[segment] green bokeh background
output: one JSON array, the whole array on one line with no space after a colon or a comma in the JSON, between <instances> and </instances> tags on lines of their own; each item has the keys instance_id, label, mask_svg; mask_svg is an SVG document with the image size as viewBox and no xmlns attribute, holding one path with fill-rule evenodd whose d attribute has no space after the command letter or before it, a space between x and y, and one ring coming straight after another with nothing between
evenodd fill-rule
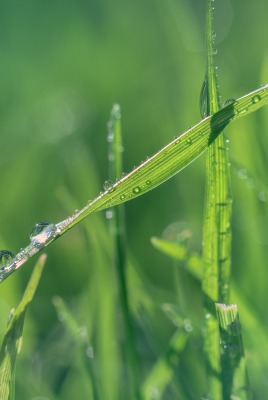
<instances>
[{"instance_id":1,"label":"green bokeh background","mask_svg":"<svg viewBox=\"0 0 268 400\"><path fill-rule=\"evenodd\" d=\"M124 0L6 1L0 3L0 113L0 179L1 185L0 208L0 248L17 252L29 242L29 233L34 223L45 220L59 222L98 194L108 174L106 127L112 105L116 101L121 105L124 148L124 168L127 172L158 150L171 139L199 121L199 95L205 70L204 28L205 14L205 0L136 1ZM83 222L47 249L48 262L36 296L27 316L23 349L18 362L17 383L18 399L55 398L72 399L79 393L80 398L88 398L90 390L74 351L67 355L69 347L51 301L54 295L62 296L81 325L86 325L94 348L103 355L103 367L98 370L103 399L120 399L119 386L125 393L122 398L129 398L119 369L123 369L115 342L122 333L113 318L116 283L111 261L111 246L104 212ZM158 188L126 205L127 237L132 270L139 275L129 273L129 285L142 378L146 377L154 362L165 350L174 328L162 312L161 305L167 302L176 303L178 295L175 291L173 262L152 248L149 237L160 236L168 225L181 221L193 231L191 246L195 251L201 251L204 198L205 157L203 156L179 174ZM233 280L263 329L268 332L267 302L268 210L267 203L268 109L264 109L228 126L234 207L233 220ZM268 82L267 14L268 6L265 0L255 2L215 0L216 62L222 100L239 97ZM0 286L1 322L0 326L2 335L9 309L17 304L28 280L34 261L33 259ZM184 385L188 398L200 398L204 390L204 376L200 345L188 350L182 360L180 373L185 373ZM202 314L200 289L193 279L181 273L182 284L179 290L180 307L200 331ZM250 338L259 334L245 329L244 338L253 390L257 398L268 392L266 380L268 365L261 364L262 376L255 371L260 354L268 350L252 346ZM148 306L146 318L143 314L144 301ZM111 333L111 344L106 338Z\"/></svg>"}]
</instances>

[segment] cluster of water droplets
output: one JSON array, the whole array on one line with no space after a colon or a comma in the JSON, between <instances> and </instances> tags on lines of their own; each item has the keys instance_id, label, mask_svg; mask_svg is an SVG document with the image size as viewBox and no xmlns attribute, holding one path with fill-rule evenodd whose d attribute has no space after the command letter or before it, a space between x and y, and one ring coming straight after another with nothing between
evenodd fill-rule
<instances>
[{"instance_id":1,"label":"cluster of water droplets","mask_svg":"<svg viewBox=\"0 0 268 400\"><path fill-rule=\"evenodd\" d=\"M8 250L0 250L0 282L2 281L13 272L22 266L29 258L35 254L53 240L59 233L58 228L53 224L49 222L38 222L32 229L30 235L30 239L31 243L27 247L23 249L16 255L12 252Z\"/></svg>"}]
</instances>

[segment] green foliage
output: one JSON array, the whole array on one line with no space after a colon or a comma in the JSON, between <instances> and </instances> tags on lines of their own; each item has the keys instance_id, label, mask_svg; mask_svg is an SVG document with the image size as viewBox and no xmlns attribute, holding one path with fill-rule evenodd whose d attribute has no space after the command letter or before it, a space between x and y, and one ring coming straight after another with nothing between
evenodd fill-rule
<instances>
[{"instance_id":1,"label":"green foliage","mask_svg":"<svg viewBox=\"0 0 268 400\"><path fill-rule=\"evenodd\" d=\"M12 311L4 337L0 354L0 396L1 400L15 400L15 368L17 356L21 350L22 344L22 334L25 317L28 305L31 303L42 274L46 259L46 255L42 254L37 262L22 299L17 308Z\"/></svg>"},{"instance_id":2,"label":"green foliage","mask_svg":"<svg viewBox=\"0 0 268 400\"><path fill-rule=\"evenodd\" d=\"M123 350L128 342L120 304L118 273L114 261L114 246L103 213L93 213L132 199L126 206L127 237L128 241L125 271L127 295L142 392L147 399L194 399L203 397L206 392L205 360L202 350L202 291L200 286L203 199L204 195L204 158L200 158L190 165L191 161L203 153L224 127L231 138L230 156L236 160L235 168L231 167L234 194L233 231L233 274L230 301L238 305L251 384L256 398L263 398L268 392L266 375L268 371L266 334L268 322L263 306L267 293L265 277L267 254L266 227L268 222L266 172L267 154L267 109L248 115L267 102L267 86L226 105L193 127L188 127L200 119L197 99L204 72L203 36L205 15L205 2L171 1L127 2L67 1L63 4L52 2L41 3L30 0L25 4L4 3L1 15L2 90L1 159L1 248L17 252L28 240L25 234L37 221L66 221L57 225L57 233L48 243L49 263L24 328L24 348L16 367L16 397L21 400L41 397L56 400L77 398L123 400L130 397L125 371L132 368ZM267 58L264 50L267 5L264 1L244 7L242 0L220 4L215 0L216 63L220 71L219 77L223 98L240 96L267 81ZM121 178L108 176L107 150L105 144L106 124L110 106L116 100L122 107L122 131L124 136L123 171L132 171L98 196L105 180ZM26 267L20 269L1 284L1 310L7 308L21 297L21 291L29 277L31 259ZM159 233L172 221L182 221L194 234L185 242L180 240L181 224L170 225L161 239ZM65 321L58 321L50 300L56 296L63 297L64 303L56 297L57 309L65 312ZM90 199L96 199L70 219L63 220ZM186 166L182 173L162 185L162 183ZM158 253L148 242L153 235L153 245L165 254ZM84 355L88 347L93 350L93 358ZM30 246L30 256L41 249ZM55 238L77 226L53 244ZM245 20L251 26L259 29L245 29ZM185 133L178 142L178 130ZM76 224L90 214L90 219ZM166 257L171 252L172 261Z\"/></svg>"}]
</instances>

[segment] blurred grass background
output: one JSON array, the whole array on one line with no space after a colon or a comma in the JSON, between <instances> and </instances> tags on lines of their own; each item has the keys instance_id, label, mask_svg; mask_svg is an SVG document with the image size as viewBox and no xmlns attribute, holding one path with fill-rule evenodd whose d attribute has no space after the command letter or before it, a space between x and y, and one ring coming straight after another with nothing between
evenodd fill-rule
<instances>
[{"instance_id":1,"label":"blurred grass background","mask_svg":"<svg viewBox=\"0 0 268 400\"><path fill-rule=\"evenodd\" d=\"M28 234L35 223L44 220L59 222L98 194L108 174L106 127L112 105L115 101L121 105L125 172L129 171L177 135L200 120L199 95L205 71L204 37L205 1L189 0L151 1L95 0L35 1L1 1L0 10L0 50L1 54L0 95L0 139L1 157L0 238L1 248L16 252L29 241ZM51 301L54 295L63 296L80 325L86 326L93 347L102 399L127 399L127 387L124 383L124 366L120 354L123 337L117 319L115 275L111 263L111 246L104 212L85 221L47 249L48 261L40 286L27 318L24 336L24 346L17 367L17 395L19 399L58 398L73 399L79 389L80 398L90 398L90 386L77 357L72 341L64 332ZM191 246L195 251L201 251L204 189L204 156L178 175L155 190L126 205L127 234L129 254L129 287L142 380L147 376L155 360L165 352L174 328L162 311L162 303L177 304L182 312L193 320L197 337L201 337L202 299L198 283L182 271L179 276L182 284L178 293L174 283L174 264L151 246L150 237L161 234L169 224L182 222L193 231ZM236 123L226 130L229 137L234 203L233 228L233 280L246 307L252 311L263 335L268 331L268 319L265 304L267 300L268 212L267 204L268 110L264 109ZM263 0L250 3L215 0L216 57L222 101L230 97L238 97L268 82L267 18L268 4ZM177 370L184 384L182 391L190 398L200 398L204 388L204 375L200 340L195 339L186 349ZM250 376L256 399L268 392L266 380L268 364L260 364L264 349L258 346L258 331L251 332L240 314ZM1 285L0 292L1 317L0 326L2 335L8 313L21 297L34 261L30 262ZM234 293L231 302L237 301Z\"/></svg>"}]
</instances>

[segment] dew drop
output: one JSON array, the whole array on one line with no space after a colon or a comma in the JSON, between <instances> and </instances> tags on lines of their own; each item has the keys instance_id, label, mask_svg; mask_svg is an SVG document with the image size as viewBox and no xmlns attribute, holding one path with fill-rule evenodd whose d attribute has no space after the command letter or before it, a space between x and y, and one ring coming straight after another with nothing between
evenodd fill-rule
<instances>
[{"instance_id":1,"label":"dew drop","mask_svg":"<svg viewBox=\"0 0 268 400\"><path fill-rule=\"evenodd\" d=\"M88 346L86 349L86 356L89 358L94 358L94 351L92 346Z\"/></svg>"},{"instance_id":2,"label":"dew drop","mask_svg":"<svg viewBox=\"0 0 268 400\"><path fill-rule=\"evenodd\" d=\"M190 138L188 138L186 142L189 146L190 145L192 144L192 139Z\"/></svg>"},{"instance_id":3,"label":"dew drop","mask_svg":"<svg viewBox=\"0 0 268 400\"><path fill-rule=\"evenodd\" d=\"M57 234L57 227L53 224L49 222L39 222L33 227L31 232L30 235L30 239L32 243L36 248L40 249L47 245Z\"/></svg>"},{"instance_id":4,"label":"dew drop","mask_svg":"<svg viewBox=\"0 0 268 400\"><path fill-rule=\"evenodd\" d=\"M109 132L107 136L107 141L110 143L112 143L114 139L114 133L113 132Z\"/></svg>"},{"instance_id":5,"label":"dew drop","mask_svg":"<svg viewBox=\"0 0 268 400\"><path fill-rule=\"evenodd\" d=\"M216 32L212 32L212 39L215 39L216 37Z\"/></svg>"},{"instance_id":6,"label":"dew drop","mask_svg":"<svg viewBox=\"0 0 268 400\"><path fill-rule=\"evenodd\" d=\"M217 50L215 47L213 50L213 55L216 55L218 51Z\"/></svg>"},{"instance_id":7,"label":"dew drop","mask_svg":"<svg viewBox=\"0 0 268 400\"><path fill-rule=\"evenodd\" d=\"M238 173L238 177L242 180L247 180L248 178L247 170L243 168L239 170Z\"/></svg>"},{"instance_id":8,"label":"dew drop","mask_svg":"<svg viewBox=\"0 0 268 400\"><path fill-rule=\"evenodd\" d=\"M207 313L206 315L205 313L205 318L208 319L212 318L211 317L211 314Z\"/></svg>"},{"instance_id":9,"label":"dew drop","mask_svg":"<svg viewBox=\"0 0 268 400\"><path fill-rule=\"evenodd\" d=\"M236 101L237 100L233 98L229 98L225 100L223 104L223 107L225 107L231 104L234 104Z\"/></svg>"},{"instance_id":10,"label":"dew drop","mask_svg":"<svg viewBox=\"0 0 268 400\"><path fill-rule=\"evenodd\" d=\"M127 197L123 194L121 195L120 196L120 200L123 200Z\"/></svg>"},{"instance_id":11,"label":"dew drop","mask_svg":"<svg viewBox=\"0 0 268 400\"><path fill-rule=\"evenodd\" d=\"M138 194L141 193L141 188L138 186L137 186L133 188L133 192L134 194Z\"/></svg>"},{"instance_id":12,"label":"dew drop","mask_svg":"<svg viewBox=\"0 0 268 400\"><path fill-rule=\"evenodd\" d=\"M103 188L104 190L108 190L113 186L113 182L110 180L106 180L103 184Z\"/></svg>"},{"instance_id":13,"label":"dew drop","mask_svg":"<svg viewBox=\"0 0 268 400\"><path fill-rule=\"evenodd\" d=\"M152 183L150 182L152 181L148 180L146 181L146 185L150 186L149 185Z\"/></svg>"},{"instance_id":14,"label":"dew drop","mask_svg":"<svg viewBox=\"0 0 268 400\"><path fill-rule=\"evenodd\" d=\"M252 103L254 104L258 103L261 99L261 96L259 95L255 95L252 99Z\"/></svg>"},{"instance_id":15,"label":"dew drop","mask_svg":"<svg viewBox=\"0 0 268 400\"><path fill-rule=\"evenodd\" d=\"M0 268L6 267L4 266L9 263L13 260L15 256L11 251L7 250L3 250L1 251L0 252Z\"/></svg>"},{"instance_id":16,"label":"dew drop","mask_svg":"<svg viewBox=\"0 0 268 400\"><path fill-rule=\"evenodd\" d=\"M107 210L105 213L106 220L107 219L109 220L112 219L113 215L113 212L111 210Z\"/></svg>"}]
</instances>

